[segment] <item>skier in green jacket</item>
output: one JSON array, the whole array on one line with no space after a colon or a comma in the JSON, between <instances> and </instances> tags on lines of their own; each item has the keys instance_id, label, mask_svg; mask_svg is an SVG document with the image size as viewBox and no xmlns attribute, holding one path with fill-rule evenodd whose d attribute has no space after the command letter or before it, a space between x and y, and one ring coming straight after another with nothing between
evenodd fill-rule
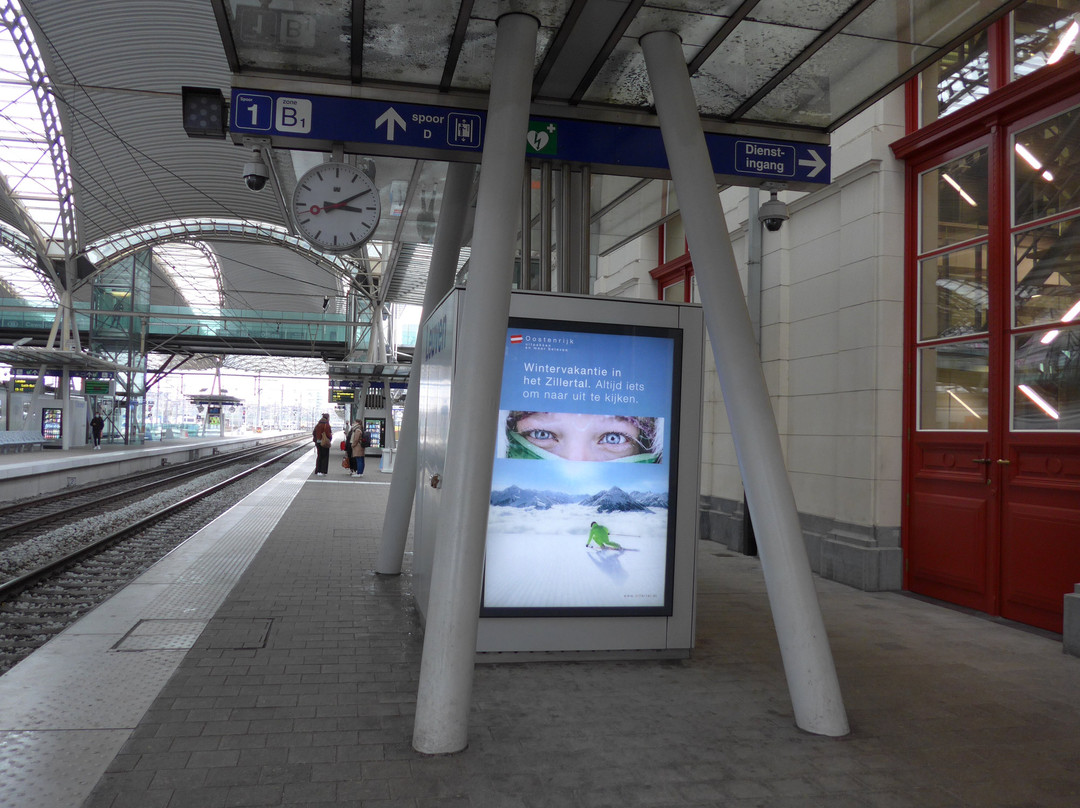
<instances>
[{"instance_id":1,"label":"skier in green jacket","mask_svg":"<svg viewBox=\"0 0 1080 808\"><path fill-rule=\"evenodd\" d=\"M589 535L586 546L589 547L594 541L599 549L605 549L622 550L621 545L609 539L609 530L608 528L594 521L591 524Z\"/></svg>"}]
</instances>

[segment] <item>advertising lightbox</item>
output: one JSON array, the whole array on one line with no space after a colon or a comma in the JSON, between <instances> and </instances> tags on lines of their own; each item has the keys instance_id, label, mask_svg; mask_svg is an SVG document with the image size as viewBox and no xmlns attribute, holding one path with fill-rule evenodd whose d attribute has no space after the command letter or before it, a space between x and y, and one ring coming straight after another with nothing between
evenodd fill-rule
<instances>
[{"instance_id":1,"label":"advertising lightbox","mask_svg":"<svg viewBox=\"0 0 1080 808\"><path fill-rule=\"evenodd\" d=\"M675 494L677 489L681 330L669 328L511 318L507 332L487 535L481 616L671 615Z\"/></svg>"},{"instance_id":2,"label":"advertising lightbox","mask_svg":"<svg viewBox=\"0 0 1080 808\"><path fill-rule=\"evenodd\" d=\"M505 331L502 327L504 370L489 391L499 406L483 416L492 439L491 467L475 469L488 493L484 565L476 650L487 659L585 659L598 654L629 658L684 656L693 645L703 345L701 309L694 304L536 292L514 291ZM460 405L459 362L469 361L457 345L468 289L456 288L425 318L419 393L413 551L413 589L421 622L426 624L437 543L448 538L444 481L451 411Z\"/></svg>"}]
</instances>

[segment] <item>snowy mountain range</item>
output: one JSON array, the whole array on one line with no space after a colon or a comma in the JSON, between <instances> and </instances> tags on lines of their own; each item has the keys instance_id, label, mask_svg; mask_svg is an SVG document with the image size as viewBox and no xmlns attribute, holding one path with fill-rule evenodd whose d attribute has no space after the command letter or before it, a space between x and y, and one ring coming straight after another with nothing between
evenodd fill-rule
<instances>
[{"instance_id":1,"label":"snowy mountain range","mask_svg":"<svg viewBox=\"0 0 1080 808\"><path fill-rule=\"evenodd\" d=\"M651 513L653 508L668 508L668 497L666 493L625 492L617 486L594 494L572 494L564 492L545 491L522 488L516 485L512 485L507 488L491 492L490 505L497 506L546 510L554 505L567 504L580 504L594 509L599 513L642 511Z\"/></svg>"}]
</instances>

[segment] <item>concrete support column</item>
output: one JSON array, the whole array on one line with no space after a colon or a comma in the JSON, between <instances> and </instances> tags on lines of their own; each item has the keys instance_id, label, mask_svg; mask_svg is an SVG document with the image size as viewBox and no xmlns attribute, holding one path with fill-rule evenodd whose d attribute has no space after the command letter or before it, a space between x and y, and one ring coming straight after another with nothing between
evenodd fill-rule
<instances>
[{"instance_id":1,"label":"concrete support column","mask_svg":"<svg viewBox=\"0 0 1080 808\"><path fill-rule=\"evenodd\" d=\"M400 439L397 449L376 569L378 574L400 575L416 487L419 396L419 386L423 357L422 329L418 334L409 378ZM447 171L421 317L421 323L451 288L455 277L475 168L472 164L450 163Z\"/></svg>"},{"instance_id":2,"label":"concrete support column","mask_svg":"<svg viewBox=\"0 0 1080 808\"><path fill-rule=\"evenodd\" d=\"M679 38L671 32L652 32L641 39L666 152L678 196L706 322L758 542L761 561L797 725L808 732L832 736L848 734L849 727L805 549L792 489L786 472L775 417L761 368L758 351Z\"/></svg>"},{"instance_id":3,"label":"concrete support column","mask_svg":"<svg viewBox=\"0 0 1080 808\"><path fill-rule=\"evenodd\" d=\"M1075 584L1073 593L1067 593L1064 597L1063 643L1063 649L1065 653L1080 657L1080 584Z\"/></svg>"},{"instance_id":4,"label":"concrete support column","mask_svg":"<svg viewBox=\"0 0 1080 808\"><path fill-rule=\"evenodd\" d=\"M456 752L466 748L481 587L481 581L502 370L521 197L532 78L538 23L532 16L516 13L499 18L477 205L467 293L457 341L459 355L466 358L456 367L446 461L443 474L444 506L438 523L412 745L417 751L431 754Z\"/></svg>"}]
</instances>

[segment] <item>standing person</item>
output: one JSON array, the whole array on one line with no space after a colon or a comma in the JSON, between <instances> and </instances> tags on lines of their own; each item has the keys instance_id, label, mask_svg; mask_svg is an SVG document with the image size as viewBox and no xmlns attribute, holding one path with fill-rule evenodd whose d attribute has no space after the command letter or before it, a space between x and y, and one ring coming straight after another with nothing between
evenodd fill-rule
<instances>
[{"instance_id":1,"label":"standing person","mask_svg":"<svg viewBox=\"0 0 1080 808\"><path fill-rule=\"evenodd\" d=\"M352 436L359 427L359 419L354 419L351 425L347 426L342 444L345 451L349 472L352 477L355 473L355 468L352 441Z\"/></svg>"},{"instance_id":2,"label":"standing person","mask_svg":"<svg viewBox=\"0 0 1080 808\"><path fill-rule=\"evenodd\" d=\"M326 476L328 470L330 446L332 441L333 431L329 423L329 414L324 412L313 430L313 439L316 450L316 465L315 472L316 476Z\"/></svg>"},{"instance_id":3,"label":"standing person","mask_svg":"<svg viewBox=\"0 0 1080 808\"><path fill-rule=\"evenodd\" d=\"M94 417L91 419L90 424L93 441L93 450L100 450L101 439L103 430L105 423L99 412L95 412Z\"/></svg>"},{"instance_id":4,"label":"standing person","mask_svg":"<svg viewBox=\"0 0 1080 808\"><path fill-rule=\"evenodd\" d=\"M353 472L356 476L360 476L364 473L366 448L371 445L367 434L358 421L352 432L350 443L351 447L354 466Z\"/></svg>"}]
</instances>

